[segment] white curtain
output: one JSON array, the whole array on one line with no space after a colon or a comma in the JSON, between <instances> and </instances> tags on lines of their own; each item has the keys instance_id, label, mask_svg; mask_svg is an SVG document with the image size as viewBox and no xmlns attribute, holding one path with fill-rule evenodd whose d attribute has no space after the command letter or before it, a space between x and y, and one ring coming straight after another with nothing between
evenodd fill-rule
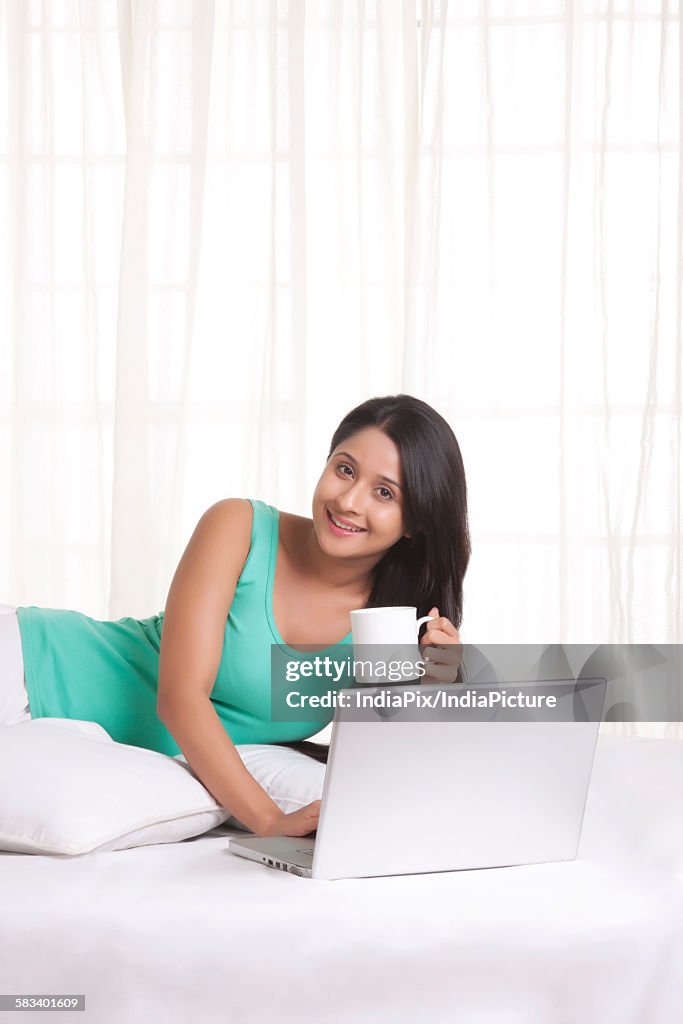
<instances>
[{"instance_id":1,"label":"white curtain","mask_svg":"<svg viewBox=\"0 0 683 1024\"><path fill-rule=\"evenodd\" d=\"M0 595L5 602L77 608L97 617L142 616L161 610L178 559L201 512L221 496L253 496L305 515L338 419L367 396L405 391L431 402L450 422L460 442L468 475L473 556L466 580L463 640L492 643L681 643L681 221L679 9L671 0L460 0L271 0L0 0L0 473Z\"/></svg>"}]
</instances>

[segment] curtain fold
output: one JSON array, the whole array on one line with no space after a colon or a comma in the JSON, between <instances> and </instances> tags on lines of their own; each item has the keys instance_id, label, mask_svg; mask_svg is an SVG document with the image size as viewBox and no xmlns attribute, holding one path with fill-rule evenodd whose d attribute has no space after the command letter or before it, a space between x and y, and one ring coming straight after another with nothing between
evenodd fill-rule
<instances>
[{"instance_id":1,"label":"curtain fold","mask_svg":"<svg viewBox=\"0 0 683 1024\"><path fill-rule=\"evenodd\" d=\"M159 574L160 552L170 533L183 529L176 498L183 488L191 365L204 207L209 102L214 32L214 3L195 4L181 32L170 31L160 18L165 9L152 0L138 0L119 9L119 34L126 133L125 166L116 345L116 384L113 430L114 458L113 463L109 608L115 617L130 613L130 608L154 609L165 581ZM159 489L169 500L165 508L159 505Z\"/></svg>"}]
</instances>

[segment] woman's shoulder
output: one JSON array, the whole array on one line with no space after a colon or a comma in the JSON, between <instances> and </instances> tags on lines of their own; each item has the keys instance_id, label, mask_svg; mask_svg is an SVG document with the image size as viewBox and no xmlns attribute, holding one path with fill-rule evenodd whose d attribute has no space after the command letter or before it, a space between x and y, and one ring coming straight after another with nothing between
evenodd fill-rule
<instances>
[{"instance_id":1,"label":"woman's shoulder","mask_svg":"<svg viewBox=\"0 0 683 1024\"><path fill-rule=\"evenodd\" d=\"M309 529L312 524L312 518L282 510L260 499L246 498L224 498L215 504L220 507L218 515L224 518L234 518L252 524L255 519L262 519L271 521L275 518L279 519L280 527L292 532Z\"/></svg>"},{"instance_id":2,"label":"woman's shoulder","mask_svg":"<svg viewBox=\"0 0 683 1024\"><path fill-rule=\"evenodd\" d=\"M202 546L209 550L213 547L217 551L233 550L242 565L250 549L255 515L252 504L248 498L223 498L213 503L202 515L195 531L195 535L202 540Z\"/></svg>"},{"instance_id":3,"label":"woman's shoulder","mask_svg":"<svg viewBox=\"0 0 683 1024\"><path fill-rule=\"evenodd\" d=\"M258 538L270 543L270 538L278 533L288 535L299 532L296 528L311 522L303 517L282 511L260 499L231 497L220 499L208 508L202 517L205 528L219 538L229 537L233 546L236 542L247 552Z\"/></svg>"},{"instance_id":4,"label":"woman's shoulder","mask_svg":"<svg viewBox=\"0 0 683 1024\"><path fill-rule=\"evenodd\" d=\"M278 535L281 545L288 553L297 547L302 538L311 530L312 522L310 518L281 510L259 499L243 498L223 498L213 504L203 515L204 527L218 539L230 539L232 546L237 546L246 557L256 540L261 540L269 546L271 537Z\"/></svg>"},{"instance_id":5,"label":"woman's shoulder","mask_svg":"<svg viewBox=\"0 0 683 1024\"><path fill-rule=\"evenodd\" d=\"M253 506L251 500L246 498L231 498L220 499L213 504L203 513L202 520L210 525L221 529L225 524L238 525L251 525L253 517Z\"/></svg>"}]
</instances>

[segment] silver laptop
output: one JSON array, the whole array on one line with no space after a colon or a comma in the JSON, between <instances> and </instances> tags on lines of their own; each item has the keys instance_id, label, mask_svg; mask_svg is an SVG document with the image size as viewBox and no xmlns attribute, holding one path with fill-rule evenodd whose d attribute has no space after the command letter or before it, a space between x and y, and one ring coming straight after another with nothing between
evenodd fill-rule
<instances>
[{"instance_id":1,"label":"silver laptop","mask_svg":"<svg viewBox=\"0 0 683 1024\"><path fill-rule=\"evenodd\" d=\"M530 712L511 714L496 710L448 712L448 719L417 717L415 711L364 712L336 709L316 838L263 838L251 836L230 838L229 848L235 854L303 877L335 879L486 868L576 859L606 686L604 678L534 682L505 682L505 691L538 692L538 686L556 689L558 705L568 720L541 720ZM499 683L477 683L466 687L479 693L502 688ZM439 689L439 684L422 684L417 690Z\"/></svg>"}]
</instances>

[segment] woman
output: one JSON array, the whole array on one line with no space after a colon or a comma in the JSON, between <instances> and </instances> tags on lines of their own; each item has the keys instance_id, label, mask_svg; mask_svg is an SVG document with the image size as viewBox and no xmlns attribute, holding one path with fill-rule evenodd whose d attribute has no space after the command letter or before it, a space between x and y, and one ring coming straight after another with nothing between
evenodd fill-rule
<instances>
[{"instance_id":1,"label":"woman","mask_svg":"<svg viewBox=\"0 0 683 1024\"><path fill-rule=\"evenodd\" d=\"M274 722L270 720L270 645L279 644L289 657L311 656L294 645L312 645L322 657L351 642L350 610L389 605L416 605L418 616L433 615L422 638L422 647L430 647L427 679L453 682L458 670L457 646L462 612L462 585L470 554L464 469L457 440L445 420L425 403L407 394L370 399L350 412L338 426L312 500L312 519L285 513L254 499L223 499L202 515L176 570L163 614L142 620L97 621L75 611L19 607L9 630L20 628L24 678L15 683L13 708L6 704L4 721L19 721L26 717L63 717L99 722L115 740L175 755L181 750L191 768L218 802L258 836L302 836L316 829L320 801L285 815L243 766L236 743L295 743L319 731L322 722Z\"/></svg>"}]
</instances>

